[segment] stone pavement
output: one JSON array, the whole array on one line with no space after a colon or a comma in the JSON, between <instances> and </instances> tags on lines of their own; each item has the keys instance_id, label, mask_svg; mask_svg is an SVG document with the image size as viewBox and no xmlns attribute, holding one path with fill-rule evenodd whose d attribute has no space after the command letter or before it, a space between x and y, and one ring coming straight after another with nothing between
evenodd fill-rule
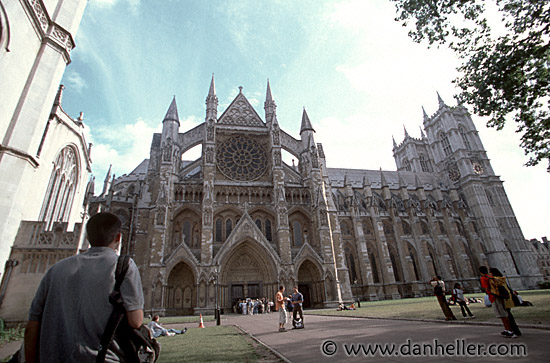
<instances>
[{"instance_id":1,"label":"stone pavement","mask_svg":"<svg viewBox=\"0 0 550 363\"><path fill-rule=\"evenodd\" d=\"M550 362L550 330L522 328L523 336L516 339L502 338L499 333L504 329L499 325L481 325L470 319L466 324L461 321L451 323L441 322L335 317L305 315L305 329L292 330L292 324L287 324L288 332L278 333L278 313L251 316L235 315L225 315L222 324L234 324L290 362L304 363L309 362L337 362L348 361L353 362L364 361L375 362L379 361L390 362L420 361L427 362L505 362L509 361L520 362ZM375 349L375 343L393 344L397 347L392 354L382 356L379 350L377 355L369 356L363 354L363 349ZM504 356L500 354L489 356L485 348L490 346L491 352L509 353L513 349L524 349L527 356ZM478 357L467 355L468 345L484 344ZM433 353L422 357L416 357L412 354L423 349L428 353L434 349ZM322 347L331 355L323 354ZM352 349L356 349L357 354L353 356ZM478 350L477 346L468 348Z\"/></svg>"}]
</instances>

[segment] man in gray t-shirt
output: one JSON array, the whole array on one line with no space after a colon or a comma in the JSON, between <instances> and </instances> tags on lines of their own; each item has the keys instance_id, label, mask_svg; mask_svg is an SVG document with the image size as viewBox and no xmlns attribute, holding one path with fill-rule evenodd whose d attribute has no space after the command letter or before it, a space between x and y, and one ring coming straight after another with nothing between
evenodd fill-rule
<instances>
[{"instance_id":1,"label":"man in gray t-shirt","mask_svg":"<svg viewBox=\"0 0 550 363\"><path fill-rule=\"evenodd\" d=\"M109 301L109 295L113 290L115 282L115 270L118 258L116 254L121 240L121 222L115 215L108 213L99 213L91 217L86 227L87 237L92 247L84 253L64 259L50 268L42 280L29 311L29 320L25 333L25 354L27 362L46 362L95 362L101 338L113 308ZM144 297L138 269L134 261L130 260L129 267L120 288L129 324L132 328L138 328L143 322ZM114 351L108 350L106 362L119 362L120 352L114 347Z\"/></svg>"}]
</instances>

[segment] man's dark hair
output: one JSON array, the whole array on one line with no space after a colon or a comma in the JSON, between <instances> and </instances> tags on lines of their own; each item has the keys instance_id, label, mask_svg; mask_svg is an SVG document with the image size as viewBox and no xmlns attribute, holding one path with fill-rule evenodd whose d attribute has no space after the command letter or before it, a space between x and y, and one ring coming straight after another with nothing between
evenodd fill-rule
<instances>
[{"instance_id":1,"label":"man's dark hair","mask_svg":"<svg viewBox=\"0 0 550 363\"><path fill-rule=\"evenodd\" d=\"M490 268L489 270L493 276L498 277L503 277L503 275L498 268Z\"/></svg>"},{"instance_id":2,"label":"man's dark hair","mask_svg":"<svg viewBox=\"0 0 550 363\"><path fill-rule=\"evenodd\" d=\"M488 274L488 270L486 266L480 266L479 268L479 272L483 274Z\"/></svg>"},{"instance_id":3,"label":"man's dark hair","mask_svg":"<svg viewBox=\"0 0 550 363\"><path fill-rule=\"evenodd\" d=\"M285 287L281 285L280 285L279 288L279 290L281 290Z\"/></svg>"},{"instance_id":4,"label":"man's dark hair","mask_svg":"<svg viewBox=\"0 0 550 363\"><path fill-rule=\"evenodd\" d=\"M118 233L120 233L122 223L118 217L112 213L103 212L95 214L91 217L86 226L87 238L92 247L106 247L112 242Z\"/></svg>"}]
</instances>

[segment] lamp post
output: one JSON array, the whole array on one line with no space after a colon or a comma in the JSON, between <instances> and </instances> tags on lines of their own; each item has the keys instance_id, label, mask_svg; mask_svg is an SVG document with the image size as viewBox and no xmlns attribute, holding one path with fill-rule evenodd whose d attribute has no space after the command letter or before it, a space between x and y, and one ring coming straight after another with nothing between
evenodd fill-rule
<instances>
[{"instance_id":1,"label":"lamp post","mask_svg":"<svg viewBox=\"0 0 550 363\"><path fill-rule=\"evenodd\" d=\"M214 266L215 282L215 313L216 325L220 325L221 323L220 309L219 305L218 296L218 292L219 272L219 266L216 262L215 268Z\"/></svg>"}]
</instances>

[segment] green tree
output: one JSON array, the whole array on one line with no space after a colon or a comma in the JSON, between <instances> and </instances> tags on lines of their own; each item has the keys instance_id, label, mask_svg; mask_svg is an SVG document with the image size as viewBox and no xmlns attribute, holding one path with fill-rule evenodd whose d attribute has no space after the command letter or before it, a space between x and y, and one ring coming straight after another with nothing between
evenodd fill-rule
<instances>
[{"instance_id":1,"label":"green tree","mask_svg":"<svg viewBox=\"0 0 550 363\"><path fill-rule=\"evenodd\" d=\"M475 114L490 117L487 126L502 129L509 116L518 124L516 132L521 133L521 146L529 157L526 166L536 165L543 160L548 160L550 168L550 2L546 0L498 0L494 1L474 0L390 0L396 3L397 13L396 19L406 27L412 26L409 35L415 42L426 42L430 45L446 45L458 55L462 63L457 69L461 75L454 81L462 91L456 96L458 102L472 106Z\"/></svg>"}]
</instances>

